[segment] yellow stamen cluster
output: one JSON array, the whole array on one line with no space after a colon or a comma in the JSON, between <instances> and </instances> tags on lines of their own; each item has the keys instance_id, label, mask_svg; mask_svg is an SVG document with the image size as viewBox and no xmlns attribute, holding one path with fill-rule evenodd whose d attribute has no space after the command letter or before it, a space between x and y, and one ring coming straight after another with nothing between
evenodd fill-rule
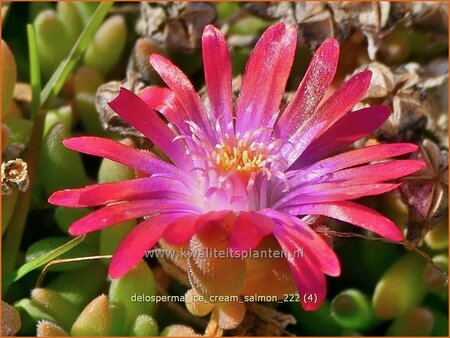
<instances>
[{"instance_id":1,"label":"yellow stamen cluster","mask_svg":"<svg viewBox=\"0 0 450 338\"><path fill-rule=\"evenodd\" d=\"M239 143L231 145L228 143L222 144L216 148L213 154L213 158L221 172L226 172L236 171L240 173L247 178L250 173L254 172L256 173L266 166L266 153L260 149L257 149L250 147L246 144Z\"/></svg>"}]
</instances>

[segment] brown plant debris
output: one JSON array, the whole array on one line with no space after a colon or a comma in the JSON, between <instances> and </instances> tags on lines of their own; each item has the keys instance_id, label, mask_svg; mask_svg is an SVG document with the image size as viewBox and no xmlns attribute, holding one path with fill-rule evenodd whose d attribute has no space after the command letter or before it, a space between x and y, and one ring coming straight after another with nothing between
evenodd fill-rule
<instances>
[{"instance_id":1,"label":"brown plant debris","mask_svg":"<svg viewBox=\"0 0 450 338\"><path fill-rule=\"evenodd\" d=\"M21 327L21 321L20 316L18 312L14 307L3 301L2 302L2 336L15 336Z\"/></svg>"},{"instance_id":2,"label":"brown plant debris","mask_svg":"<svg viewBox=\"0 0 450 338\"><path fill-rule=\"evenodd\" d=\"M204 27L214 21L216 17L216 10L213 4L205 2L159 2L153 3L143 2L141 5L141 17L137 25L137 29L138 33L156 42L158 46L169 49L180 50L187 52L191 52L200 46L201 37Z\"/></svg>"},{"instance_id":3,"label":"brown plant debris","mask_svg":"<svg viewBox=\"0 0 450 338\"><path fill-rule=\"evenodd\" d=\"M29 180L27 167L27 163L20 159L16 159L1 163L1 170L2 195L8 195L12 192L18 190L23 192L27 190L29 185Z\"/></svg>"},{"instance_id":4,"label":"brown plant debris","mask_svg":"<svg viewBox=\"0 0 450 338\"><path fill-rule=\"evenodd\" d=\"M123 87L137 94L145 85L139 78L138 74L132 71L127 71L127 79L123 81L112 81L102 85L98 88L95 101L96 109L99 114L99 117L102 127L106 130L117 133L121 135L128 136L128 135L142 137L141 133L127 123L109 107L108 103L118 95L121 87Z\"/></svg>"},{"instance_id":5,"label":"brown plant debris","mask_svg":"<svg viewBox=\"0 0 450 338\"><path fill-rule=\"evenodd\" d=\"M400 23L409 26L417 26L425 30L442 32L445 41L448 27L448 4L444 2L389 2L385 1L379 2L351 2L347 1L335 2L322 2L308 1L304 2L282 2L244 3L245 8L254 14L269 19L281 20L289 24L299 25L299 38L300 42L308 44L313 48L317 48L326 37L335 37L341 42L345 41L357 30L361 31L367 37L367 46L370 58L374 60L381 43L381 39Z\"/></svg>"},{"instance_id":6,"label":"brown plant debris","mask_svg":"<svg viewBox=\"0 0 450 338\"><path fill-rule=\"evenodd\" d=\"M442 150L433 142L427 139L422 142L419 152L414 157L422 160L426 163L426 167L420 171L408 177L403 185L399 188L403 202L407 205L409 211L407 225L407 233L406 238L414 244L419 243L433 226L438 222L446 217L448 213L448 154L446 150Z\"/></svg>"},{"instance_id":7,"label":"brown plant debris","mask_svg":"<svg viewBox=\"0 0 450 338\"><path fill-rule=\"evenodd\" d=\"M424 67L416 63L408 63L393 69L379 62L373 62L363 68L372 70L372 77L371 84L362 101L355 109L371 105L381 104L391 106L392 114L379 130L377 136L379 140L391 142L409 141L420 142L430 131L441 145L448 145L447 107L448 69L443 60L438 60ZM355 73L361 70L357 69Z\"/></svg>"}]
</instances>

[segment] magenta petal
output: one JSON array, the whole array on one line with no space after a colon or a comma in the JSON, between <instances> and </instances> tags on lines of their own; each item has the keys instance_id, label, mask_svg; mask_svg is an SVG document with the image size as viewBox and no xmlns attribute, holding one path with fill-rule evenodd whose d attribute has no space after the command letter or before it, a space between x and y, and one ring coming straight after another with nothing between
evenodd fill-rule
<instances>
[{"instance_id":1,"label":"magenta petal","mask_svg":"<svg viewBox=\"0 0 450 338\"><path fill-rule=\"evenodd\" d=\"M147 105L150 108L160 111L161 108L165 106L167 102L169 102L175 98L175 94L171 90L167 88L154 86L150 86L145 88L139 92L138 97L142 99Z\"/></svg>"},{"instance_id":2,"label":"magenta petal","mask_svg":"<svg viewBox=\"0 0 450 338\"><path fill-rule=\"evenodd\" d=\"M71 235L76 236L92 232L116 224L132 219L148 216L155 215L162 212L171 213L179 212L194 213L200 210L188 203L170 200L137 200L139 201L125 202L116 204L112 204L94 211L86 216L75 222L70 226L69 231Z\"/></svg>"},{"instance_id":3,"label":"magenta petal","mask_svg":"<svg viewBox=\"0 0 450 338\"><path fill-rule=\"evenodd\" d=\"M114 254L109 267L109 276L114 279L119 278L131 270L160 239L165 228L173 221L181 215L178 214L167 214L157 216L142 222L133 229L121 243Z\"/></svg>"},{"instance_id":4,"label":"magenta petal","mask_svg":"<svg viewBox=\"0 0 450 338\"><path fill-rule=\"evenodd\" d=\"M278 23L273 25L264 32L251 54L246 67L242 82L242 86L237 105L236 124L236 131L242 135L247 131L255 130L261 127L267 127L271 128L275 121L294 57L297 38L297 32L295 27L286 28L284 23Z\"/></svg>"},{"instance_id":5,"label":"magenta petal","mask_svg":"<svg viewBox=\"0 0 450 338\"><path fill-rule=\"evenodd\" d=\"M256 212L252 212L241 211L231 231L229 239L229 247L238 251L247 251L256 247L261 241L265 237L272 233L273 227L273 223L271 219Z\"/></svg>"},{"instance_id":6,"label":"magenta petal","mask_svg":"<svg viewBox=\"0 0 450 338\"><path fill-rule=\"evenodd\" d=\"M317 50L314 55L302 81L293 98L286 108L281 116L279 121L276 126L275 131L276 136L281 138L287 140L301 128L303 123L308 120L314 112L325 94L333 79L336 70L339 57L339 46L338 41L332 38L327 38Z\"/></svg>"},{"instance_id":7,"label":"magenta petal","mask_svg":"<svg viewBox=\"0 0 450 338\"><path fill-rule=\"evenodd\" d=\"M200 216L196 223L196 228L197 232L202 231L206 232L210 231L215 232L219 226L227 231L233 225L227 222L227 218L233 220L234 216L234 212L227 210L223 210L219 211L211 211L207 213Z\"/></svg>"},{"instance_id":8,"label":"magenta petal","mask_svg":"<svg viewBox=\"0 0 450 338\"><path fill-rule=\"evenodd\" d=\"M156 173L170 173L179 174L184 172L172 165L161 160L151 153L138 150L115 141L104 138L94 137L77 137L64 140L63 143L67 148L83 153L96 156L103 157L130 167L149 174Z\"/></svg>"},{"instance_id":9,"label":"magenta petal","mask_svg":"<svg viewBox=\"0 0 450 338\"><path fill-rule=\"evenodd\" d=\"M423 161L417 160L396 160L392 161L378 163L357 167L346 169L329 174L325 178L326 182L347 182L352 185L377 183L392 180L406 176L423 169L426 165Z\"/></svg>"},{"instance_id":10,"label":"magenta petal","mask_svg":"<svg viewBox=\"0 0 450 338\"><path fill-rule=\"evenodd\" d=\"M155 110L149 108L144 101L127 89L121 88L118 96L113 101L109 102L109 106L127 122L140 131L156 145L167 154L172 161L179 166L184 167L188 164L184 145L179 141L173 141L175 136L162 119L156 114Z\"/></svg>"},{"instance_id":11,"label":"magenta petal","mask_svg":"<svg viewBox=\"0 0 450 338\"><path fill-rule=\"evenodd\" d=\"M289 233L291 237L302 243L305 247L309 247L310 253L311 251L320 262L321 271L325 274L336 277L340 275L341 269L339 260L336 254L325 240L307 225L299 220L294 220L297 225L295 228L290 228L286 227L285 230ZM305 238L309 239L306 244Z\"/></svg>"},{"instance_id":12,"label":"magenta petal","mask_svg":"<svg viewBox=\"0 0 450 338\"><path fill-rule=\"evenodd\" d=\"M390 109L386 106L374 106L347 113L323 134L311 143L311 144L291 167L293 169L303 167L322 159L344 148L365 137L379 128L390 115Z\"/></svg>"},{"instance_id":13,"label":"magenta petal","mask_svg":"<svg viewBox=\"0 0 450 338\"><path fill-rule=\"evenodd\" d=\"M357 166L366 163L383 160L416 151L418 147L417 145L406 143L395 143L391 144L381 144L357 149L333 156L320 161L310 166L297 170L288 171L289 183L292 186L297 186L305 182L317 180L330 173L347 168Z\"/></svg>"},{"instance_id":14,"label":"magenta petal","mask_svg":"<svg viewBox=\"0 0 450 338\"><path fill-rule=\"evenodd\" d=\"M340 201L340 202L300 205L284 210L293 215L304 215L309 214L326 216L350 223L373 232L393 241L400 241L403 239L403 235L396 225L390 220L374 210L353 202L345 201Z\"/></svg>"},{"instance_id":15,"label":"magenta petal","mask_svg":"<svg viewBox=\"0 0 450 338\"><path fill-rule=\"evenodd\" d=\"M367 70L353 76L347 81L308 118L302 123L300 127L289 139L289 143L295 147L293 151L291 146L282 147L281 154L286 160L289 167L295 162L311 143L314 139L318 137L331 127L331 126L358 103L369 87L372 73ZM306 140L305 137L306 131L313 130L317 125L322 125L313 137L310 134Z\"/></svg>"},{"instance_id":16,"label":"magenta petal","mask_svg":"<svg viewBox=\"0 0 450 338\"><path fill-rule=\"evenodd\" d=\"M291 192L271 207L278 209L284 208L295 205L336 201L357 199L365 196L378 195L395 189L401 184L394 184L384 183L361 185L350 185L346 182L342 183L323 183L310 185L299 188Z\"/></svg>"},{"instance_id":17,"label":"magenta petal","mask_svg":"<svg viewBox=\"0 0 450 338\"><path fill-rule=\"evenodd\" d=\"M83 207L104 205L110 203L128 200L177 197L181 198L188 197L186 187L181 183L165 177L147 177L143 178L104 184L97 184L89 186L85 188L77 189L69 189L58 191L51 195L48 201L53 204L62 206L73 207Z\"/></svg>"},{"instance_id":18,"label":"magenta petal","mask_svg":"<svg viewBox=\"0 0 450 338\"><path fill-rule=\"evenodd\" d=\"M331 276L339 276L341 272L339 259L334 251L326 241L308 225L299 219L273 210L268 209L265 214L270 217L278 220L285 225L284 230L288 233L290 238L298 243L302 243L302 247L306 247L308 250L308 254L312 253L320 263L321 272Z\"/></svg>"},{"instance_id":19,"label":"magenta petal","mask_svg":"<svg viewBox=\"0 0 450 338\"><path fill-rule=\"evenodd\" d=\"M138 96L150 107L161 113L171 124L177 128L180 134L191 135L188 124L184 121L190 120L183 107L180 103L176 96L170 89L154 86L150 86L141 91Z\"/></svg>"},{"instance_id":20,"label":"magenta petal","mask_svg":"<svg viewBox=\"0 0 450 338\"><path fill-rule=\"evenodd\" d=\"M152 54L150 57L150 62L156 71L168 86L175 94L192 122L196 123L205 133L211 141L215 141L216 139L214 131L208 119L207 115L200 98L195 89L184 73L167 59L160 55Z\"/></svg>"},{"instance_id":21,"label":"magenta petal","mask_svg":"<svg viewBox=\"0 0 450 338\"><path fill-rule=\"evenodd\" d=\"M301 240L292 238L287 226L279 225L274 228L274 235L281 247L288 256L287 260L298 289L303 308L307 311L313 311L320 307L326 295L326 282L325 277L320 270L320 265L314 253L307 249L308 247L304 244L308 239ZM303 249L305 255L302 257L297 254Z\"/></svg>"},{"instance_id":22,"label":"magenta petal","mask_svg":"<svg viewBox=\"0 0 450 338\"><path fill-rule=\"evenodd\" d=\"M178 245L188 242L191 238L197 231L196 227L196 223L199 218L199 215L187 215L178 219L169 225L165 230L163 236L164 240L171 244Z\"/></svg>"},{"instance_id":23,"label":"magenta petal","mask_svg":"<svg viewBox=\"0 0 450 338\"><path fill-rule=\"evenodd\" d=\"M231 136L233 131L232 110L232 75L230 55L223 35L218 29L211 25L205 27L202 38L202 51L206 86L214 120L218 121L223 133L227 132Z\"/></svg>"}]
</instances>

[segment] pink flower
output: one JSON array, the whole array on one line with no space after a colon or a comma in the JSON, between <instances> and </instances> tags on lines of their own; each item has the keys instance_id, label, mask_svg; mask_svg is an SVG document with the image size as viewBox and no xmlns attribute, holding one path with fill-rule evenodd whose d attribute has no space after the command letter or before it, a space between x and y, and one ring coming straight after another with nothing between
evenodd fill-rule
<instances>
[{"instance_id":1,"label":"pink flower","mask_svg":"<svg viewBox=\"0 0 450 338\"><path fill-rule=\"evenodd\" d=\"M69 231L72 235L86 234L127 220L145 217L143 221L132 230L116 251L110 265L109 274L113 279L122 276L140 261L146 252L162 239L173 244L189 243L197 234L215 230L225 231L228 248L245 251L257 247L264 237L273 236L288 255L288 264L300 294L317 294L317 302L302 303L305 309L314 310L322 303L326 293L325 275L336 276L340 274L339 260L330 246L299 216L322 215L353 224L394 241L402 240L402 233L391 221L375 211L352 201L364 196L382 194L400 186L392 181L423 168L423 162L415 160L395 160L391 158L418 150L416 145L403 143L375 145L335 155L342 149L373 132L386 120L390 113L388 107L378 106L351 111L367 90L371 79L371 71L364 71L352 77L327 99L323 99L336 71L340 47L335 39L327 39L316 52L306 73L293 99L281 113L280 104L296 51L297 31L279 22L265 31L249 58L237 104L233 103L231 86L232 76L229 53L223 35L213 26L206 27L202 39L202 47L208 102L204 104L185 75L166 58L153 54L149 61L169 88L148 87L137 96L124 88L110 104L111 108L164 151L173 163L166 163L147 151L137 150L108 139L93 137L70 138L64 141L66 147L80 152L111 159L148 175L124 182L94 185L81 189L72 189L55 192L48 201L56 205L73 207L104 206L72 224ZM298 257L294 252L303 247L304 257Z\"/></svg>"}]
</instances>

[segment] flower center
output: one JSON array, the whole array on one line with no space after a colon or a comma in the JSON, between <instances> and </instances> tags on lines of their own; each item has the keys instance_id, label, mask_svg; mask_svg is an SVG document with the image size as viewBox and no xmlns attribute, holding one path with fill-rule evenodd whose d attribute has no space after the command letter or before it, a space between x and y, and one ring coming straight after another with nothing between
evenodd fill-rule
<instances>
[{"instance_id":1,"label":"flower center","mask_svg":"<svg viewBox=\"0 0 450 338\"><path fill-rule=\"evenodd\" d=\"M234 142L232 143L226 142L217 145L213 153L213 158L216 163L219 170L226 173L231 172L239 172L243 178L248 178L252 173L256 174L264 168L265 168L267 161L267 153L254 143L250 145L245 142Z\"/></svg>"}]
</instances>

